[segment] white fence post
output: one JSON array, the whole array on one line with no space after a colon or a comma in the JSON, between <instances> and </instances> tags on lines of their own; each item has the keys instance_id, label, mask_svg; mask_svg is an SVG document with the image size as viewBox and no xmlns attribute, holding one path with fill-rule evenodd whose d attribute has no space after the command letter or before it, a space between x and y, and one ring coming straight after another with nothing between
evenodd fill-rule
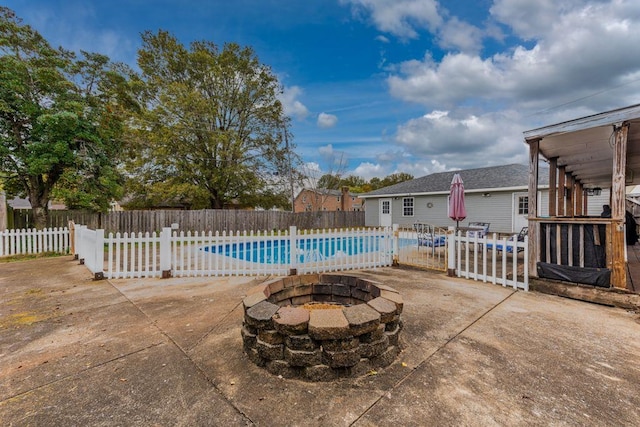
<instances>
[{"instance_id":1,"label":"white fence post","mask_svg":"<svg viewBox=\"0 0 640 427\"><path fill-rule=\"evenodd\" d=\"M289 226L289 246L290 258L289 275L297 275L297 226Z\"/></svg>"},{"instance_id":2,"label":"white fence post","mask_svg":"<svg viewBox=\"0 0 640 427\"><path fill-rule=\"evenodd\" d=\"M169 227L164 227L160 235L160 267L162 278L171 278L171 239L172 229Z\"/></svg>"},{"instance_id":3,"label":"white fence post","mask_svg":"<svg viewBox=\"0 0 640 427\"><path fill-rule=\"evenodd\" d=\"M70 254L75 256L75 224L72 220L68 222L69 242Z\"/></svg>"},{"instance_id":4,"label":"white fence post","mask_svg":"<svg viewBox=\"0 0 640 427\"><path fill-rule=\"evenodd\" d=\"M447 276L451 277L455 276L456 256L456 250L455 252L456 244L455 229L453 226L449 226L447 230L447 235L446 239L447 245Z\"/></svg>"},{"instance_id":5,"label":"white fence post","mask_svg":"<svg viewBox=\"0 0 640 427\"><path fill-rule=\"evenodd\" d=\"M397 224L393 224L392 233L393 244L392 249L392 266L396 266L395 267L399 266L399 225Z\"/></svg>"},{"instance_id":6,"label":"white fence post","mask_svg":"<svg viewBox=\"0 0 640 427\"><path fill-rule=\"evenodd\" d=\"M80 253L82 249L81 235L82 225L79 224L74 227L74 259L79 260L80 258Z\"/></svg>"},{"instance_id":7,"label":"white fence post","mask_svg":"<svg viewBox=\"0 0 640 427\"><path fill-rule=\"evenodd\" d=\"M528 291L529 289L529 280L528 259L529 255L528 246L528 237L527 234L524 238L523 244L524 248L523 247L524 253L524 260L523 264L524 270L524 277L523 285L524 291ZM516 244L520 244L517 241Z\"/></svg>"},{"instance_id":8,"label":"white fence post","mask_svg":"<svg viewBox=\"0 0 640 427\"><path fill-rule=\"evenodd\" d=\"M88 227L86 225L82 225L78 227L78 259L80 264L83 265L85 264L85 259L87 252L86 243L84 237L85 231Z\"/></svg>"},{"instance_id":9,"label":"white fence post","mask_svg":"<svg viewBox=\"0 0 640 427\"><path fill-rule=\"evenodd\" d=\"M96 232L95 246L94 257L94 280L100 280L104 279L104 245L105 241L104 234L104 229L97 229Z\"/></svg>"}]
</instances>

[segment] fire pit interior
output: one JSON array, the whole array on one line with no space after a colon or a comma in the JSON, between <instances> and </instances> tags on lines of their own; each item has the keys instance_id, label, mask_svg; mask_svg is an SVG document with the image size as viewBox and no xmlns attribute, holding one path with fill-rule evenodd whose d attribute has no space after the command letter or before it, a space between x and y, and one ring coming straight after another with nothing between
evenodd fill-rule
<instances>
[{"instance_id":1,"label":"fire pit interior","mask_svg":"<svg viewBox=\"0 0 640 427\"><path fill-rule=\"evenodd\" d=\"M243 299L244 317L242 332L244 351L252 362L274 374L289 378L298 378L313 381L323 381L348 376L360 375L388 365L393 362L399 353L398 338L403 325L400 317L403 307L403 301L397 290L376 282L351 276L332 274L312 274L287 277L270 281L255 288Z\"/></svg>"}]
</instances>

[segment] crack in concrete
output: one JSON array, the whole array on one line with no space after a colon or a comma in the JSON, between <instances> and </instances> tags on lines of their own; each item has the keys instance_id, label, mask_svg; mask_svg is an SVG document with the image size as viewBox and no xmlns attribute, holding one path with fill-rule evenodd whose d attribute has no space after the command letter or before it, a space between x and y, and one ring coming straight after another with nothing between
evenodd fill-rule
<instances>
[{"instance_id":1,"label":"crack in concrete","mask_svg":"<svg viewBox=\"0 0 640 427\"><path fill-rule=\"evenodd\" d=\"M133 301L127 297L124 293L109 280L106 281L113 287L142 314L169 342L175 346L178 350L193 366L198 373L209 383L222 399L226 402L240 415L247 421L253 425L256 423L245 413L230 400L227 398L223 392L217 385L212 378L208 376L206 372L201 368L199 364L190 357L186 350L181 347L171 336L158 326L157 322L150 317L147 313ZM227 318L233 311L237 309L238 305L236 305L221 321ZM206 336L222 322L219 322L204 335ZM193 350L204 338L204 337L192 347Z\"/></svg>"},{"instance_id":2,"label":"crack in concrete","mask_svg":"<svg viewBox=\"0 0 640 427\"><path fill-rule=\"evenodd\" d=\"M348 425L353 426L382 401L386 394L396 389L411 377L423 366L431 359L453 341L486 316L519 291L514 289L512 292L483 313L472 322L462 329L439 346L428 356L419 363L408 373L403 377L387 391L387 393L383 393L352 422Z\"/></svg>"},{"instance_id":3,"label":"crack in concrete","mask_svg":"<svg viewBox=\"0 0 640 427\"><path fill-rule=\"evenodd\" d=\"M239 303L234 306L226 315L222 317L220 321L210 328L201 338L196 341L196 343L191 346L187 351L191 351L199 345L217 328L239 307L243 304L242 298ZM254 279L253 286L256 286L262 283L264 283L272 279L275 276L268 276L262 280Z\"/></svg>"},{"instance_id":4,"label":"crack in concrete","mask_svg":"<svg viewBox=\"0 0 640 427\"><path fill-rule=\"evenodd\" d=\"M155 343L140 349L124 354L122 354L117 357L84 368L73 374L64 376L45 383L8 397L1 401L9 401L16 398L40 389L65 380L79 376L84 373L122 359L164 344L166 344L161 342L159 343Z\"/></svg>"}]
</instances>

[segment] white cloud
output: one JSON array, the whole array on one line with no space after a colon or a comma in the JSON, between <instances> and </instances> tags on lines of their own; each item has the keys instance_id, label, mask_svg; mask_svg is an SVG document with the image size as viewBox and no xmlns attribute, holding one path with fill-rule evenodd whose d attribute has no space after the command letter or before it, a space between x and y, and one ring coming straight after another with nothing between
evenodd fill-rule
<instances>
[{"instance_id":1,"label":"white cloud","mask_svg":"<svg viewBox=\"0 0 640 427\"><path fill-rule=\"evenodd\" d=\"M406 161L398 164L396 170L392 173L397 173L402 172L407 173L412 175L416 178L432 174L446 171L451 169L445 165L434 159L429 160L431 161L412 161L414 162Z\"/></svg>"},{"instance_id":2,"label":"white cloud","mask_svg":"<svg viewBox=\"0 0 640 427\"><path fill-rule=\"evenodd\" d=\"M511 27L516 34L524 39L530 39L542 37L552 29L559 16L563 16L577 9L582 8L590 2L583 0L565 0L561 1L553 0L538 0L534 1L526 0L495 0L490 9L491 15L500 22ZM567 29L568 33L572 30Z\"/></svg>"},{"instance_id":3,"label":"white cloud","mask_svg":"<svg viewBox=\"0 0 640 427\"><path fill-rule=\"evenodd\" d=\"M304 120L309 114L307 107L301 102L297 99L303 92L301 88L297 86L293 86L289 87L285 87L283 93L280 97L280 101L282 102L285 114L289 116L292 116L299 120Z\"/></svg>"},{"instance_id":4,"label":"white cloud","mask_svg":"<svg viewBox=\"0 0 640 427\"><path fill-rule=\"evenodd\" d=\"M478 28L456 17L446 20L449 12L441 6L437 0L340 0L344 4L351 4L354 15L361 17L365 15L369 16L374 26L380 31L394 35L402 40L418 39L421 32L426 31L436 35L437 41L440 47L447 49L451 48L462 51L478 51L481 47L483 32ZM388 38L378 35L377 40L388 42Z\"/></svg>"},{"instance_id":5,"label":"white cloud","mask_svg":"<svg viewBox=\"0 0 640 427\"><path fill-rule=\"evenodd\" d=\"M408 173L416 178L431 174L449 170L447 167L436 160L425 161L415 160L415 157L412 161L403 161L397 164L392 168L378 163L364 162L360 163L350 174L362 177L369 182L373 177L383 178L395 173Z\"/></svg>"},{"instance_id":6,"label":"white cloud","mask_svg":"<svg viewBox=\"0 0 640 427\"><path fill-rule=\"evenodd\" d=\"M477 105L478 100L517 104L518 109L528 108L535 110L561 104L588 96L607 88L633 81L640 65L640 2L618 0L602 3L579 1L569 2L561 8L554 6L556 2L544 1L534 9L527 9L534 21L548 19L549 25L532 46L521 45L487 58L468 53L450 53L437 62L428 54L421 60L406 61L397 67L398 71L389 77L388 82L391 94L401 99L423 104L429 107L451 108L458 103L473 101ZM525 3L531 8L539 3L503 0L496 3L493 12L524 36L535 34L518 27L518 6ZM596 111L606 107L623 105L620 91L601 97L594 106Z\"/></svg>"},{"instance_id":7,"label":"white cloud","mask_svg":"<svg viewBox=\"0 0 640 427\"><path fill-rule=\"evenodd\" d=\"M399 74L393 75L388 78L388 83L391 94L403 100L421 103L427 105L445 105L452 104L469 97L488 96L496 96L496 89L500 93L500 82L503 78L491 60L483 60L477 56L462 53L446 55L440 63L435 62L428 54L422 61L412 60L400 64Z\"/></svg>"},{"instance_id":8,"label":"white cloud","mask_svg":"<svg viewBox=\"0 0 640 427\"><path fill-rule=\"evenodd\" d=\"M323 174L322 170L320 166L317 162L306 162L301 168L302 173L306 175L310 180L316 180L320 178Z\"/></svg>"},{"instance_id":9,"label":"white cloud","mask_svg":"<svg viewBox=\"0 0 640 427\"><path fill-rule=\"evenodd\" d=\"M526 163L528 158L522 132L540 126L636 103L640 77L640 0L493 0L457 17L455 11L473 2L447 2L448 11L437 0L340 0L360 19L375 27L379 34L372 43L380 52L380 66L390 73L387 81L390 94L400 100L414 103L414 118L408 121L405 108L385 108L384 113L373 118L370 107L353 110L328 101L317 107L317 126L335 126L337 118L325 112L340 113L341 128L351 125L354 111L367 116L368 129L375 128L378 121L386 126L375 135L382 135L379 142L364 146L351 143L360 132L352 132L349 138L339 136L328 139L317 138L326 145L313 153L323 166L329 165L328 159L337 157L334 148L346 151L356 165L353 173L368 179L396 172L406 172L416 176L453 169L488 166L513 162ZM416 50L418 45L421 53L395 65L388 65L388 59ZM355 93L350 86L344 96ZM358 102L344 103L350 106Z\"/></svg>"},{"instance_id":10,"label":"white cloud","mask_svg":"<svg viewBox=\"0 0 640 427\"><path fill-rule=\"evenodd\" d=\"M437 36L439 45L443 48L449 48L459 50L465 52L476 52L480 50L482 46L483 33L480 29L466 22L460 20L454 17L454 18L448 21L438 32Z\"/></svg>"},{"instance_id":11,"label":"white cloud","mask_svg":"<svg viewBox=\"0 0 640 427\"><path fill-rule=\"evenodd\" d=\"M418 31L425 28L435 29L441 24L442 19L438 10L439 6L438 2L434 0L340 0L344 4L351 4L353 12L357 16L362 16L370 13L371 19L376 27L381 31L389 33L403 39L414 39L418 38Z\"/></svg>"},{"instance_id":12,"label":"white cloud","mask_svg":"<svg viewBox=\"0 0 640 427\"><path fill-rule=\"evenodd\" d=\"M402 160L406 156L406 152L402 150L387 150L386 152L380 153L376 155L376 160L381 163L385 164L389 164L397 162Z\"/></svg>"},{"instance_id":13,"label":"white cloud","mask_svg":"<svg viewBox=\"0 0 640 427\"><path fill-rule=\"evenodd\" d=\"M387 175L386 170L382 165L368 162L362 162L355 168L351 174L362 177L367 181L374 177L383 177Z\"/></svg>"},{"instance_id":14,"label":"white cloud","mask_svg":"<svg viewBox=\"0 0 640 427\"><path fill-rule=\"evenodd\" d=\"M428 170L433 170L443 165L451 165L459 168L504 164L506 159L518 163L527 161L526 146L523 141L522 132L524 128L518 114L513 112L486 113L480 116L470 115L452 116L449 112L436 111L419 118L410 120L398 128L396 142L406 151L412 154L413 158L424 159L425 165L429 162Z\"/></svg>"},{"instance_id":15,"label":"white cloud","mask_svg":"<svg viewBox=\"0 0 640 427\"><path fill-rule=\"evenodd\" d=\"M337 124L338 120L337 116L333 115L322 112L318 115L317 122L318 127L323 128L331 128L335 126Z\"/></svg>"},{"instance_id":16,"label":"white cloud","mask_svg":"<svg viewBox=\"0 0 640 427\"><path fill-rule=\"evenodd\" d=\"M333 146L332 144L327 144L329 145L318 147L318 151L321 156L326 158L334 155L334 151Z\"/></svg>"}]
</instances>

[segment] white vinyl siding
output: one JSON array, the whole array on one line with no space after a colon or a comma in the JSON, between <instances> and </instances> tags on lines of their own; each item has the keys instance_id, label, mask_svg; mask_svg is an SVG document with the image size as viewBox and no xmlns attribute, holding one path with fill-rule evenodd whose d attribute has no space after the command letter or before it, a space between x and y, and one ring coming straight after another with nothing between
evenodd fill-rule
<instances>
[{"instance_id":1,"label":"white vinyl siding","mask_svg":"<svg viewBox=\"0 0 640 427\"><path fill-rule=\"evenodd\" d=\"M467 210L467 218L459 223L463 226L471 222L490 222L490 232L511 233L519 231L513 229L514 208L516 213L519 206L513 206L513 192L497 192L488 192L486 197L481 193L466 193L465 198L465 203ZM455 222L448 218L447 211L447 193L438 195L433 195L397 198L391 206L392 223L410 227L414 222L424 222L443 227L454 226ZM380 199L372 198L367 200L367 209L365 209L365 222L367 226L379 226L380 217ZM602 210L602 205L608 203L610 192L604 188L600 196L588 196L588 216L598 216ZM541 190L538 195L539 216L548 216L548 190ZM407 216L405 209L405 199L413 199L413 216ZM526 192L526 188L516 193Z\"/></svg>"}]
</instances>

